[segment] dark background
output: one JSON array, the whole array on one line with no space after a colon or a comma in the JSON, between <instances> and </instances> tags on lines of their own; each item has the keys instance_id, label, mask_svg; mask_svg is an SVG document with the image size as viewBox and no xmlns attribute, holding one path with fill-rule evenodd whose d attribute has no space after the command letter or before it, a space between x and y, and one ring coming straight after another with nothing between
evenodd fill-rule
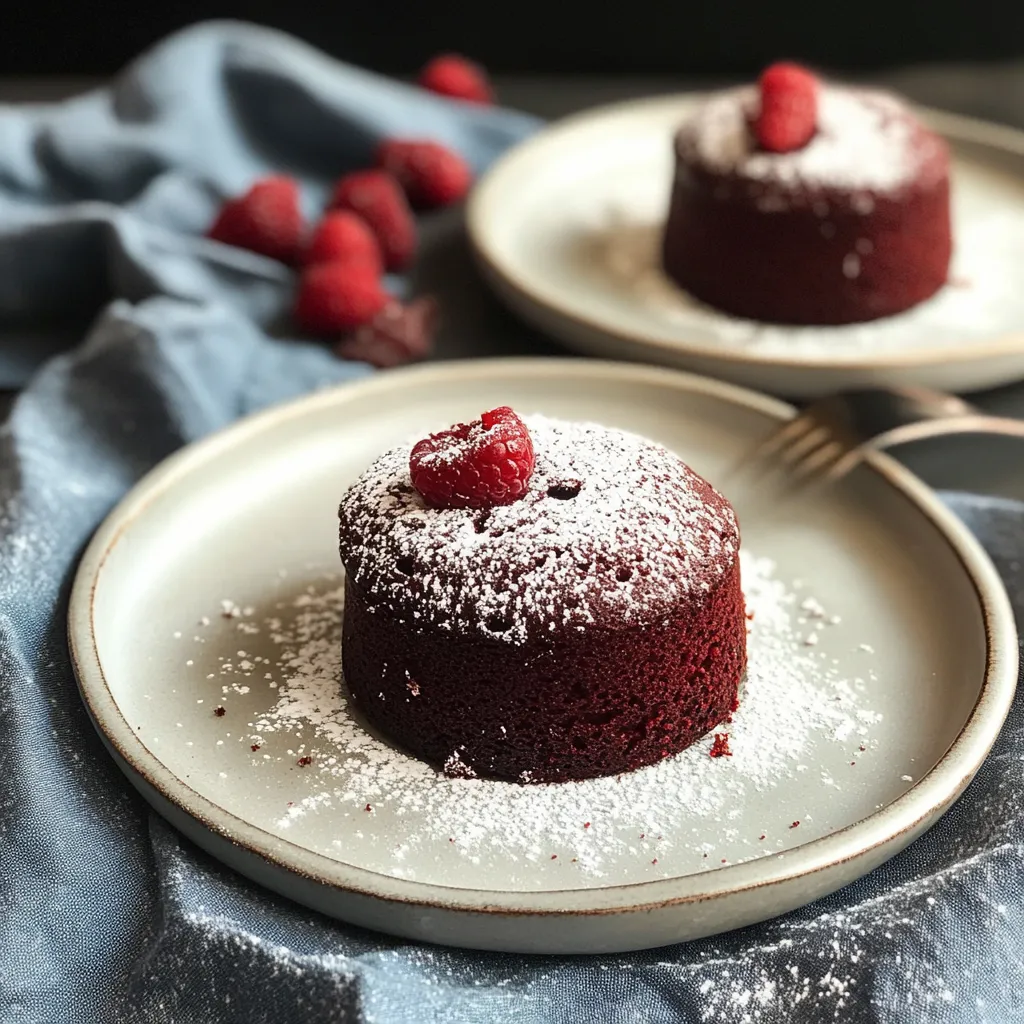
<instances>
[{"instance_id":1,"label":"dark background","mask_svg":"<svg viewBox=\"0 0 1024 1024\"><path fill-rule=\"evenodd\" d=\"M789 57L840 70L865 70L932 61L979 61L1024 56L1024 0L843 0L700 0L622 0L616 3L519 2L458 4L441 0L252 0L220 3L179 0L106 6L103 0L80 0L75 6L53 0L10 0L0 6L0 75L86 75L112 73L148 45L174 29L205 18L239 18L282 28L341 58L387 72L412 73L433 53L449 49L471 54L496 72L562 73L749 74L775 58Z\"/></svg>"}]
</instances>

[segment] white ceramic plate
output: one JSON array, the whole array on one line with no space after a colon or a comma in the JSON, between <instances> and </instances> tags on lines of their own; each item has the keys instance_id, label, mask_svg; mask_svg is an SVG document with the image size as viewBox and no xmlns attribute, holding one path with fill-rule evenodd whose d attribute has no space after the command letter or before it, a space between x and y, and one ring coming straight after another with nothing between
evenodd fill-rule
<instances>
[{"instance_id":1,"label":"white ceramic plate","mask_svg":"<svg viewBox=\"0 0 1024 1024\"><path fill-rule=\"evenodd\" d=\"M711 480L791 410L773 399L665 369L575 360L504 360L450 364L393 372L264 412L174 456L141 481L100 528L81 562L70 605L70 643L83 696L114 757L143 794L180 829L223 861L265 885L328 914L400 935L454 945L539 952L608 951L657 945L733 928L786 911L843 885L890 857L931 824L963 790L993 742L1013 697L1017 660L1014 620L997 575L977 543L920 483L890 460L878 457L834 491L804 501L783 518L746 514L751 495L736 492L744 533L746 589L753 611L749 675L730 732L731 757L709 758L711 736L672 761L616 779L543 787L445 778L365 732L344 707L339 684L336 506L342 491L376 453L499 404L633 429L670 445Z\"/></svg>"},{"instance_id":2,"label":"white ceramic plate","mask_svg":"<svg viewBox=\"0 0 1024 1024\"><path fill-rule=\"evenodd\" d=\"M661 274L658 256L661 226L666 214L672 173L671 137L700 96L688 94L631 102L587 112L552 125L506 154L473 191L467 215L470 237L484 274L502 298L523 317L574 348L599 355L669 364L779 394L806 397L869 383L911 383L955 391L975 390L1024 377L1024 133L938 112L921 113L952 145L955 251L950 284L934 298L904 314L867 324L825 328L784 328L734 319L697 303Z\"/></svg>"}]
</instances>

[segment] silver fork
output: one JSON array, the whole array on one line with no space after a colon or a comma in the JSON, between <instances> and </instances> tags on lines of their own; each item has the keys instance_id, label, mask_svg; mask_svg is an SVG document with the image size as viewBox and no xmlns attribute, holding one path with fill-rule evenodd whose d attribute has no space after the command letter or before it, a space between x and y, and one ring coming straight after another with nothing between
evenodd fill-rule
<instances>
[{"instance_id":1,"label":"silver fork","mask_svg":"<svg viewBox=\"0 0 1024 1024\"><path fill-rule=\"evenodd\" d=\"M837 393L813 402L791 420L782 425L740 460L730 475L751 472L759 479L774 468L782 468L787 487L797 490L815 481L835 482L855 467L868 452L943 434L989 432L1024 436L1024 421L988 415L958 397L918 387L856 389Z\"/></svg>"}]
</instances>

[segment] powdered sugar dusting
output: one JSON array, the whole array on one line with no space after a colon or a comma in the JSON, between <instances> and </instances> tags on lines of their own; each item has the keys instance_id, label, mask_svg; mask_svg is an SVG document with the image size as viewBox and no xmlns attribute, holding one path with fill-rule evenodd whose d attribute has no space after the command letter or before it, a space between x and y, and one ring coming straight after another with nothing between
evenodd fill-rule
<instances>
[{"instance_id":1,"label":"powdered sugar dusting","mask_svg":"<svg viewBox=\"0 0 1024 1024\"><path fill-rule=\"evenodd\" d=\"M398 447L378 458L345 495L340 511L342 560L370 606L402 619L447 630L473 629L518 644L530 635L609 619L640 624L657 620L684 597L708 589L733 565L739 541L736 520L729 504L667 449L635 434L588 423L571 423L538 416L526 416L537 460L527 493L520 501L486 510L429 508L410 483L408 446Z\"/></svg>"},{"instance_id":2,"label":"powdered sugar dusting","mask_svg":"<svg viewBox=\"0 0 1024 1024\"><path fill-rule=\"evenodd\" d=\"M943 144L923 134L919 125L899 99L886 93L822 84L819 89L817 133L805 147L788 153L773 153L760 150L748 124L760 106L757 87L747 86L718 93L708 98L681 130L680 145L711 171L731 174L749 182L774 183L788 187L862 189L866 192L892 192L901 189ZM783 194L773 197L786 206Z\"/></svg>"},{"instance_id":3,"label":"powdered sugar dusting","mask_svg":"<svg viewBox=\"0 0 1024 1024\"><path fill-rule=\"evenodd\" d=\"M808 595L778 580L772 562L742 553L744 586L750 612L749 664L738 713L717 731L728 732L731 756L708 757L714 738L710 735L676 757L630 774L575 783L529 786L472 778L453 778L397 750L364 728L347 704L340 681L341 579L326 579L276 611L260 629L272 636L279 656L269 659L268 686L276 687L275 700L248 723L254 770L281 756L301 765L308 794L282 809L275 826L283 836L306 814L327 815L358 824L354 837L348 824L338 855L359 859L358 847L387 845L387 872L402 879L435 875L437 861L499 867L502 884L525 889L545 887L539 865L571 871L559 884L571 887L631 880L642 867L644 877L665 877L721 865L717 839L741 843L745 860L790 846L828 830L827 822L815 822L805 804L786 805L786 782L801 776L820 776L820 785L841 790L844 781L816 765L814 748L822 743L858 752L849 761L869 757L871 728L880 718L862 704L861 683L844 679L816 653L804 647L800 604ZM739 835L737 808L754 794L775 791L780 801L749 834ZM813 624L818 631L834 628L823 611ZM238 658L225 654L234 672Z\"/></svg>"}]
</instances>

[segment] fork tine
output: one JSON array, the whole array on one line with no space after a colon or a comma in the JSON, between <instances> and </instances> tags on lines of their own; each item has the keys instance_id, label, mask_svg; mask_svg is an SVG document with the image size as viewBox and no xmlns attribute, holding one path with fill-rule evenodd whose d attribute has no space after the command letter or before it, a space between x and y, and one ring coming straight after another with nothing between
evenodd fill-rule
<instances>
[{"instance_id":1,"label":"fork tine","mask_svg":"<svg viewBox=\"0 0 1024 1024\"><path fill-rule=\"evenodd\" d=\"M805 412L793 418L784 425L771 433L767 439L753 449L750 457L757 458L766 458L792 443L796 443L809 432L819 426L818 420L812 415Z\"/></svg>"},{"instance_id":2,"label":"fork tine","mask_svg":"<svg viewBox=\"0 0 1024 1024\"><path fill-rule=\"evenodd\" d=\"M799 443L808 433L817 427L817 419L804 413L795 417L773 432L763 441L747 452L733 465L726 475L727 478L734 478L743 474L750 477L752 482L761 479L775 468L771 457L787 445Z\"/></svg>"},{"instance_id":3,"label":"fork tine","mask_svg":"<svg viewBox=\"0 0 1024 1024\"><path fill-rule=\"evenodd\" d=\"M870 443L865 443L849 449L827 468L823 474L823 480L830 483L836 482L844 477L856 467L863 459L872 446Z\"/></svg>"},{"instance_id":4,"label":"fork tine","mask_svg":"<svg viewBox=\"0 0 1024 1024\"><path fill-rule=\"evenodd\" d=\"M791 476L798 485L819 475L823 479L829 476L832 470L849 454L857 449L852 449L842 441L833 437L791 467Z\"/></svg>"},{"instance_id":5,"label":"fork tine","mask_svg":"<svg viewBox=\"0 0 1024 1024\"><path fill-rule=\"evenodd\" d=\"M845 452L845 446L835 439L827 427L817 426L776 457L764 459L754 470L743 477L744 486L741 492L729 494L731 498L759 509L758 517L764 519L764 510L769 507L776 514L807 486L817 463L828 464L839 448Z\"/></svg>"},{"instance_id":6,"label":"fork tine","mask_svg":"<svg viewBox=\"0 0 1024 1024\"><path fill-rule=\"evenodd\" d=\"M834 435L827 425L818 424L791 444L778 452L778 458L786 467L793 467L801 463L834 439Z\"/></svg>"},{"instance_id":7,"label":"fork tine","mask_svg":"<svg viewBox=\"0 0 1024 1024\"><path fill-rule=\"evenodd\" d=\"M869 442L852 446L838 439L834 439L819 448L809 456L792 468L788 476L784 496L775 503L780 509L796 498L805 495L816 488L834 484L845 476L860 463L871 446Z\"/></svg>"}]
</instances>

